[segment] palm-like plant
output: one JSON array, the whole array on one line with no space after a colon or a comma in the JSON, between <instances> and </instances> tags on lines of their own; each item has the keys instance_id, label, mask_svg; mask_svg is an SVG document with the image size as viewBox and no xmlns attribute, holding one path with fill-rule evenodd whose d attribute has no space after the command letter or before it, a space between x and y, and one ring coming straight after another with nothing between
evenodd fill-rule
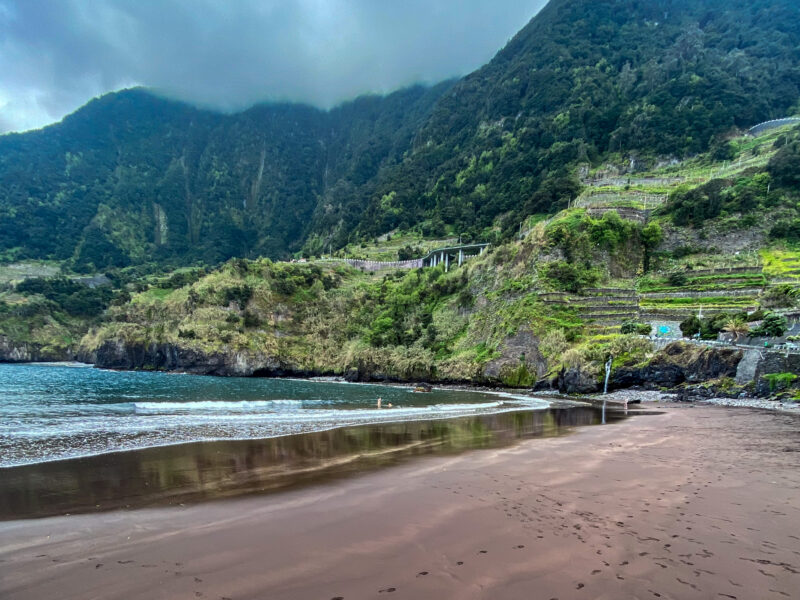
<instances>
[{"instance_id":1,"label":"palm-like plant","mask_svg":"<svg viewBox=\"0 0 800 600\"><path fill-rule=\"evenodd\" d=\"M744 321L736 319L730 319L724 326L722 330L733 335L734 339L734 343L738 341L740 337L749 333L749 325Z\"/></svg>"}]
</instances>

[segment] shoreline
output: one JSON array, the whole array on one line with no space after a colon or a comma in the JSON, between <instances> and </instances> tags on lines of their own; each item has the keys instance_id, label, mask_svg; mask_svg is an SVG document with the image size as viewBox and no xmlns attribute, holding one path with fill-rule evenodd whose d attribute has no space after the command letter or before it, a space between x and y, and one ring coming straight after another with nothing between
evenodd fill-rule
<instances>
[{"instance_id":1,"label":"shoreline","mask_svg":"<svg viewBox=\"0 0 800 600\"><path fill-rule=\"evenodd\" d=\"M187 441L4 467L0 472L0 521L26 517L36 518L67 513L99 512L124 508L191 502L204 502L217 497L229 497L310 484L412 459L421 455L458 454L477 448L497 448L516 445L525 439L568 435L580 427L605 424L598 410L586 405L557 408L526 409L522 408L479 415L447 417L340 426L302 433L256 438ZM620 411L610 410L607 415L608 425L630 416Z\"/></svg>"},{"instance_id":2,"label":"shoreline","mask_svg":"<svg viewBox=\"0 0 800 600\"><path fill-rule=\"evenodd\" d=\"M203 443L261 441L295 435L304 435L357 427L388 426L421 422L447 421L456 419L506 414L510 413L580 407L588 407L590 403L575 401L565 398L553 398L546 394L530 393L517 389L435 385L436 391L454 391L473 395L478 394L493 406L483 405L477 401L471 410L472 403L450 407L452 403L443 403L440 411L426 412L424 408L411 405L386 406L373 416L348 421L347 415L351 411L343 411L341 422L314 421L314 410L307 411L309 419L307 427L295 433L277 432L271 435L248 435L243 431L241 435L211 435L188 437L155 443L112 447L97 451L83 451L51 457L38 457L22 462L0 465L0 473L10 469L106 456L157 448L164 448ZM308 378L286 377L279 380L311 383L399 389L409 391L413 389L413 384L351 382L334 378ZM18 363L14 366L31 366L77 368L94 368L77 362L36 362L32 363ZM166 375L177 373L129 370L125 371L99 369L111 373ZM364 407L363 410L375 412L373 407ZM265 378L238 378L242 381ZM354 409L353 414L359 413L359 409Z\"/></svg>"},{"instance_id":3,"label":"shoreline","mask_svg":"<svg viewBox=\"0 0 800 600\"><path fill-rule=\"evenodd\" d=\"M613 427L584 427L565 437L526 440L509 447L470 451L454 456L428 456L406 463L300 489L199 504L0 523L0 591L16 599L229 598L233 600L320 598L397 598L516 600L520 598L670 598L687 600L730 597L783 600L800 588L800 537L795 526L800 518L800 438L796 417L777 413L667 403L662 414L619 422Z\"/></svg>"},{"instance_id":4,"label":"shoreline","mask_svg":"<svg viewBox=\"0 0 800 600\"><path fill-rule=\"evenodd\" d=\"M601 406L603 401L603 395L599 393L587 394L565 394L554 388L539 390L529 387L512 388L499 383L495 385L487 382L456 381L434 382L427 380L403 380L395 379L360 381L350 381L344 375L299 373L258 376L253 375L245 376L223 375L176 370L155 370L100 367L94 363L84 362L76 359L71 361L48 361L0 362L0 364L19 365L49 365L80 368L92 368L109 372L154 373L219 378L293 380L297 381L328 382L353 385L411 388L418 385L423 385L443 390L486 393L495 395L512 394L562 402L568 406L584 405ZM800 414L800 402L786 402L769 397L749 396L738 398L715 397L676 401L684 403L708 404L733 408L753 408ZM606 401L621 404L626 402L617 400L618 397L634 394L661 397L652 401L671 401L668 397L680 394L684 388L680 387L661 390L644 389L639 386L615 388L608 392Z\"/></svg>"}]
</instances>

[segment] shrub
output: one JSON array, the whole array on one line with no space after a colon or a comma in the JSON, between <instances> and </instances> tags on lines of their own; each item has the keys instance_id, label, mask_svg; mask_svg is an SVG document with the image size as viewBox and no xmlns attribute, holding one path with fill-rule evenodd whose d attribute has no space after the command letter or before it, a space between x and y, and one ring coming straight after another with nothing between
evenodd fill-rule
<instances>
[{"instance_id":1,"label":"shrub","mask_svg":"<svg viewBox=\"0 0 800 600\"><path fill-rule=\"evenodd\" d=\"M794 140L780 148L776 154L771 159L768 165L768 170L778 184L789 187L800 185L800 140Z\"/></svg>"},{"instance_id":2,"label":"shrub","mask_svg":"<svg viewBox=\"0 0 800 600\"><path fill-rule=\"evenodd\" d=\"M669 274L667 279L670 286L675 287L681 287L686 285L688 279L686 273L681 271L677 271Z\"/></svg>"},{"instance_id":3,"label":"shrub","mask_svg":"<svg viewBox=\"0 0 800 600\"><path fill-rule=\"evenodd\" d=\"M587 366L587 362L580 351L578 349L572 348L563 353L561 360L562 365L566 368L584 368Z\"/></svg>"},{"instance_id":4,"label":"shrub","mask_svg":"<svg viewBox=\"0 0 800 600\"><path fill-rule=\"evenodd\" d=\"M620 333L627 335L628 334L649 335L652 331L652 325L645 323L641 323L634 321L624 321L621 326Z\"/></svg>"},{"instance_id":5,"label":"shrub","mask_svg":"<svg viewBox=\"0 0 800 600\"><path fill-rule=\"evenodd\" d=\"M770 308L790 308L796 305L798 297L798 289L790 284L782 284L768 289L761 300L764 306Z\"/></svg>"},{"instance_id":6,"label":"shrub","mask_svg":"<svg viewBox=\"0 0 800 600\"><path fill-rule=\"evenodd\" d=\"M261 326L262 322L258 315L254 313L249 311L244 311L243 322L245 328L256 328Z\"/></svg>"},{"instance_id":7,"label":"shrub","mask_svg":"<svg viewBox=\"0 0 800 600\"><path fill-rule=\"evenodd\" d=\"M599 279L599 274L592 268L585 266L581 266L564 261L551 262L543 268L544 276L552 281L555 287L562 290L574 293L578 292L584 288L596 285Z\"/></svg>"},{"instance_id":8,"label":"shrub","mask_svg":"<svg viewBox=\"0 0 800 600\"><path fill-rule=\"evenodd\" d=\"M169 277L158 282L157 287L164 289L177 289L194 283L200 280L206 273L205 269L194 269L187 271L183 271L174 273Z\"/></svg>"},{"instance_id":9,"label":"shrub","mask_svg":"<svg viewBox=\"0 0 800 600\"><path fill-rule=\"evenodd\" d=\"M696 316L693 315L680 323L680 328L683 336L689 338L693 337L700 332L702 325L700 319Z\"/></svg>"},{"instance_id":10,"label":"shrub","mask_svg":"<svg viewBox=\"0 0 800 600\"><path fill-rule=\"evenodd\" d=\"M780 337L784 335L788 328L788 322L785 316L773 313L766 315L760 326L759 326L751 331L751 335L762 337Z\"/></svg>"},{"instance_id":11,"label":"shrub","mask_svg":"<svg viewBox=\"0 0 800 600\"><path fill-rule=\"evenodd\" d=\"M561 355L568 349L569 345L565 334L562 329L554 329L547 332L542 338L539 345L539 352L546 358L556 357Z\"/></svg>"},{"instance_id":12,"label":"shrub","mask_svg":"<svg viewBox=\"0 0 800 600\"><path fill-rule=\"evenodd\" d=\"M475 301L474 295L472 293L469 289L465 288L459 293L458 298L458 306L465 308L470 308L474 305Z\"/></svg>"},{"instance_id":13,"label":"shrub","mask_svg":"<svg viewBox=\"0 0 800 600\"><path fill-rule=\"evenodd\" d=\"M745 321L746 317L746 313L722 313L702 320L700 332L700 337L705 340L712 340L717 338L720 332L724 330L727 325L732 321Z\"/></svg>"},{"instance_id":14,"label":"shrub","mask_svg":"<svg viewBox=\"0 0 800 600\"><path fill-rule=\"evenodd\" d=\"M614 338L610 343L608 347L608 352L614 359L614 364L629 364L642 361L653 352L653 346L651 342L636 336L628 335L622 335Z\"/></svg>"},{"instance_id":15,"label":"shrub","mask_svg":"<svg viewBox=\"0 0 800 600\"><path fill-rule=\"evenodd\" d=\"M16 287L16 292L24 294L40 294L57 305L67 313L74 316L93 317L99 315L110 304L114 294L109 286L100 286L91 288L64 277L57 277L48 279L36 278L23 280Z\"/></svg>"},{"instance_id":16,"label":"shrub","mask_svg":"<svg viewBox=\"0 0 800 600\"><path fill-rule=\"evenodd\" d=\"M767 381L771 392L781 391L789 388L797 380L798 376L792 373L774 373L764 375L763 379Z\"/></svg>"},{"instance_id":17,"label":"shrub","mask_svg":"<svg viewBox=\"0 0 800 600\"><path fill-rule=\"evenodd\" d=\"M250 286L246 284L223 289L223 296L222 305L227 306L232 302L236 302L240 309L243 311L253 294L253 288Z\"/></svg>"}]
</instances>

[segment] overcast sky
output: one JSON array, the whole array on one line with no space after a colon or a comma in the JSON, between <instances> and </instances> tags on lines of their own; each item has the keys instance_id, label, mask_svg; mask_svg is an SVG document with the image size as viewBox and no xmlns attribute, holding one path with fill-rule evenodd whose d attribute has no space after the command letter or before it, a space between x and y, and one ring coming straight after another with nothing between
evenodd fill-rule
<instances>
[{"instance_id":1,"label":"overcast sky","mask_svg":"<svg viewBox=\"0 0 800 600\"><path fill-rule=\"evenodd\" d=\"M326 108L366 92L386 92L417 82L433 82L468 73L488 61L541 7L546 0L0 0L0 132L25 130L53 123L101 93L137 85L149 86L170 96L221 110L237 110L264 100L302 101Z\"/></svg>"}]
</instances>

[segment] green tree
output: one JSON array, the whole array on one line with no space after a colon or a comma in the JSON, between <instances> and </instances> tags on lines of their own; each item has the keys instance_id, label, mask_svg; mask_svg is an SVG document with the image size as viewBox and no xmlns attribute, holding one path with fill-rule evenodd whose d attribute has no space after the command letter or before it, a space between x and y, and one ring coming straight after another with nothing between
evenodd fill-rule
<instances>
[{"instance_id":1,"label":"green tree","mask_svg":"<svg viewBox=\"0 0 800 600\"><path fill-rule=\"evenodd\" d=\"M752 330L751 334L754 336L767 337L780 337L784 335L788 329L788 322L785 316L774 313L768 313L765 317L761 324Z\"/></svg>"},{"instance_id":2,"label":"green tree","mask_svg":"<svg viewBox=\"0 0 800 600\"><path fill-rule=\"evenodd\" d=\"M641 229L640 234L641 242L644 250L643 255L643 269L645 273L649 272L652 253L663 240L663 230L657 222L651 221Z\"/></svg>"}]
</instances>

